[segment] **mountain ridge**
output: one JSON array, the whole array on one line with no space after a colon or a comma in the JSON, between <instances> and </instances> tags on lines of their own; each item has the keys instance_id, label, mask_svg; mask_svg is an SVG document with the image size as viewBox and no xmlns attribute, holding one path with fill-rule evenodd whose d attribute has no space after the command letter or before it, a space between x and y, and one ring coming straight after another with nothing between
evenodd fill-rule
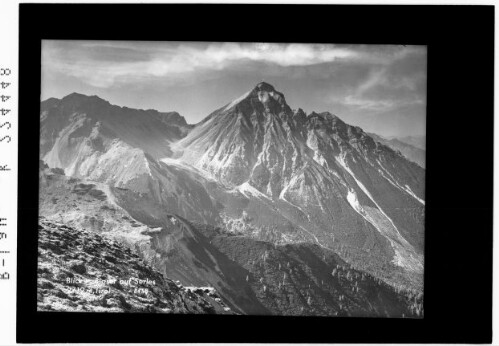
<instances>
[{"instance_id":1,"label":"mountain ridge","mask_svg":"<svg viewBox=\"0 0 499 346\"><path fill-rule=\"evenodd\" d=\"M307 114L300 108L293 110L287 105L285 96L268 83L260 83L242 96L212 112L196 125L188 125L178 113L171 112L162 117L160 112L129 109L88 97L81 103L81 94L72 94L67 103L50 99L41 106L42 140L41 158L52 168L62 169L69 176L111 186L120 204L133 218L158 227L156 218L161 209L188 221L218 228L253 239L280 246L308 243L337 254L356 270L362 271L394 286L422 291L424 254L424 169L391 148L375 140L361 128L347 124L331 112L312 112ZM186 265L183 257L175 260ZM165 269L165 262L157 268Z\"/></svg>"},{"instance_id":2,"label":"mountain ridge","mask_svg":"<svg viewBox=\"0 0 499 346\"><path fill-rule=\"evenodd\" d=\"M371 137L380 143L385 145L391 148L396 151L399 151L403 155L409 160L416 163L423 168L425 168L426 152L424 146L410 144L410 141L405 142L402 140L395 137L385 137L372 133L368 133Z\"/></svg>"},{"instance_id":3,"label":"mountain ridge","mask_svg":"<svg viewBox=\"0 0 499 346\"><path fill-rule=\"evenodd\" d=\"M180 123L179 125L193 126L192 124L188 124L185 118L175 111L161 111L154 109L143 109L133 108L126 106L121 106L116 104L112 104L108 101L102 98L97 95L89 95L76 92L73 92L61 98L51 97L41 101L41 109L45 109L53 106L58 103L66 101L73 101L76 103L83 103L92 100L102 103L107 104L114 107L119 107L123 109L127 109L152 114L158 114L167 117L171 116L176 119L175 123Z\"/></svg>"}]
</instances>

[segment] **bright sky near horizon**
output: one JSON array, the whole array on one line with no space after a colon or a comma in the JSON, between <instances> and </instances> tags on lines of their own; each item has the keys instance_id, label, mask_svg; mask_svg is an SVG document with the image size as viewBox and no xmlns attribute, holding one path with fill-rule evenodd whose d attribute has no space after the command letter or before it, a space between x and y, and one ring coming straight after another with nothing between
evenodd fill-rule
<instances>
[{"instance_id":1,"label":"bright sky near horizon","mask_svg":"<svg viewBox=\"0 0 499 346\"><path fill-rule=\"evenodd\" d=\"M52 97L61 98L73 92L98 96L114 104L131 108L154 109L161 111L178 111L190 123L197 123L212 112L253 88L262 79L284 94L291 108L302 108L308 113L312 111L330 111L348 123L385 136L426 135L426 81L427 51L425 46L381 45L280 44L268 43L151 42L113 41L57 41L51 40L42 42L42 100Z\"/></svg>"}]
</instances>

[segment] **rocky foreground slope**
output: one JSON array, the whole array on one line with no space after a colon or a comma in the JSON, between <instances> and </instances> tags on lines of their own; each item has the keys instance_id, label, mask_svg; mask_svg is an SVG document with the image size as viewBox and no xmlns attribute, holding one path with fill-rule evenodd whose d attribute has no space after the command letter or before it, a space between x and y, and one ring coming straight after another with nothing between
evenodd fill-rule
<instances>
[{"instance_id":1,"label":"rocky foreground slope","mask_svg":"<svg viewBox=\"0 0 499 346\"><path fill-rule=\"evenodd\" d=\"M38 311L118 312L183 313L232 313L213 291L195 288L187 289L166 278L158 271L145 263L134 251L111 239L90 231L76 229L41 217L39 221L38 298Z\"/></svg>"}]
</instances>

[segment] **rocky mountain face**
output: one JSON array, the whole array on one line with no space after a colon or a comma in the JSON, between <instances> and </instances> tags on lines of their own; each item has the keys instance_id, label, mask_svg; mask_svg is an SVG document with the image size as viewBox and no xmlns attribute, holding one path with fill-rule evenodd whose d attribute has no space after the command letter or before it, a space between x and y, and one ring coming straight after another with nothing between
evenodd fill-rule
<instances>
[{"instance_id":1,"label":"rocky mountain face","mask_svg":"<svg viewBox=\"0 0 499 346\"><path fill-rule=\"evenodd\" d=\"M423 287L424 241L424 169L401 154L375 140L361 129L347 124L331 113L309 113L291 109L282 94L266 83L260 83L246 94L212 113L196 126L190 126L176 113L134 110L113 106L99 98L73 94L60 100L50 99L41 104L41 157L48 166L41 169L40 214L75 227L101 232L135 248L137 252L165 275L188 285L214 287L229 307L238 313L319 314L344 314L354 316L417 316L422 313L420 293Z\"/></svg>"},{"instance_id":2,"label":"rocky mountain face","mask_svg":"<svg viewBox=\"0 0 499 346\"><path fill-rule=\"evenodd\" d=\"M103 159L100 154L123 148L130 149L137 148L156 158L160 158L170 154L169 146L171 142L180 139L188 128L185 120L175 112L167 113L161 113L154 110L138 110L112 105L108 102L96 96L90 96L74 93L59 100L53 98L41 103L41 156L48 165L64 167L72 175L84 175L95 168L96 162Z\"/></svg>"},{"instance_id":3,"label":"rocky mountain face","mask_svg":"<svg viewBox=\"0 0 499 346\"><path fill-rule=\"evenodd\" d=\"M173 212L183 214L196 214L199 219L208 222L213 222L217 214L208 204L210 200L201 184L184 175L179 175L175 168L169 167L157 160L172 155L170 145L188 132L191 126L187 125L184 118L175 112L163 113L151 110L144 111L115 106L95 96L87 96L74 93L59 100L51 99L41 103L41 158L48 166L62 168L67 175L86 178L96 181L146 194L165 205ZM187 194L189 199L181 198Z\"/></svg>"},{"instance_id":4,"label":"rocky mountain face","mask_svg":"<svg viewBox=\"0 0 499 346\"><path fill-rule=\"evenodd\" d=\"M405 156L409 160L415 162L423 168L425 168L426 154L424 147L424 142L413 137L405 137L405 139L391 138L386 138L376 134L370 133L368 134L375 140L391 148L396 151L400 151L401 154Z\"/></svg>"},{"instance_id":5,"label":"rocky mountain face","mask_svg":"<svg viewBox=\"0 0 499 346\"><path fill-rule=\"evenodd\" d=\"M423 268L424 230L424 170L397 152L375 141L360 128L348 125L331 113L312 113L307 115L301 110L293 111L287 104L283 95L267 83L260 83L252 91L210 115L184 138L171 146L178 161L187 163L208 174L223 185L272 205L276 211L292 224L290 233L299 233L324 247L333 247L338 243L353 249L357 253L353 257L363 257L362 262L374 251L376 257L394 258L392 263L410 272L421 273ZM250 215L258 225L268 224L271 218L256 212ZM290 230L280 229L284 233Z\"/></svg>"}]
</instances>

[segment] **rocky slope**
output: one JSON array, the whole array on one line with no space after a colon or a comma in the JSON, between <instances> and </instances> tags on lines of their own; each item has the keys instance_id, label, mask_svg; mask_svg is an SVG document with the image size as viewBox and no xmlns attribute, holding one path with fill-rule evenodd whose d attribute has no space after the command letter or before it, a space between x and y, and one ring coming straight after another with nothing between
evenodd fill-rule
<instances>
[{"instance_id":1,"label":"rocky slope","mask_svg":"<svg viewBox=\"0 0 499 346\"><path fill-rule=\"evenodd\" d=\"M100 154L123 147L139 149L154 157L163 157L170 153L169 146L171 142L182 138L189 129L184 118L175 112L163 113L153 110L139 110L116 106L96 96L90 96L74 93L59 100L52 98L41 103L40 115L41 125L41 158L51 167L63 167L70 175L86 174L85 172L92 169L100 158Z\"/></svg>"},{"instance_id":2,"label":"rocky slope","mask_svg":"<svg viewBox=\"0 0 499 346\"><path fill-rule=\"evenodd\" d=\"M163 113L152 110L136 110L112 105L96 96L88 96L73 93L60 100L50 99L41 103L41 159L50 167L63 169L66 175L96 181L150 195L154 199L167 207L173 212L191 216L204 222L215 222L218 218L218 213L215 209L201 182L179 173L174 167L170 167L156 159L171 155L170 144L185 135L192 126L186 124L185 119L175 112Z\"/></svg>"},{"instance_id":3,"label":"rocky slope","mask_svg":"<svg viewBox=\"0 0 499 346\"><path fill-rule=\"evenodd\" d=\"M38 295L38 311L113 312L185 313L232 313L228 307L224 305L214 291L210 292L195 288L189 289L178 285L147 264L131 249L105 236L83 229L78 230L59 223L47 220L42 217L39 222Z\"/></svg>"}]
</instances>

